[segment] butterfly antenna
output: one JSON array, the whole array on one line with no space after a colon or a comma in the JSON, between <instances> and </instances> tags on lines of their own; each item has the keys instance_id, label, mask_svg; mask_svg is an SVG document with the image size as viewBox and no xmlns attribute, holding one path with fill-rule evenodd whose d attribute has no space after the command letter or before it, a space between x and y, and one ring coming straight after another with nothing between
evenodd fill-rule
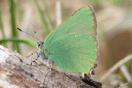
<instances>
[{"instance_id":1,"label":"butterfly antenna","mask_svg":"<svg viewBox=\"0 0 132 88\"><path fill-rule=\"evenodd\" d=\"M22 32L26 34L31 36L32 37L36 39L40 42L42 41L38 38L28 33L17 27L15 28Z\"/></svg>"},{"instance_id":2,"label":"butterfly antenna","mask_svg":"<svg viewBox=\"0 0 132 88\"><path fill-rule=\"evenodd\" d=\"M33 32L35 33L37 37L40 37L38 38L42 41L41 37L38 35L36 31Z\"/></svg>"}]
</instances>

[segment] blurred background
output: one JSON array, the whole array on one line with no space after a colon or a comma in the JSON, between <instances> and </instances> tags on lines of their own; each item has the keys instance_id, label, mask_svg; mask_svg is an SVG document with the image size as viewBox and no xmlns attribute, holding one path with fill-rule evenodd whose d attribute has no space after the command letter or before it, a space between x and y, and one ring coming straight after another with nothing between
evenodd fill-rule
<instances>
[{"instance_id":1,"label":"blurred background","mask_svg":"<svg viewBox=\"0 0 132 88\"><path fill-rule=\"evenodd\" d=\"M101 77L112 67L121 60L131 54L132 54L132 0L0 0L0 44L5 46L6 47L10 50L19 52L21 54L26 57L29 55L33 52L37 50L33 44L38 40L33 39L32 37L25 34L15 29L18 27L27 32L35 36L34 31L36 31L38 35L40 39L45 40L46 36L62 21L75 11L80 8L87 5L92 5L96 13L97 21L97 28L99 44L100 54L100 58L98 66L95 70L95 76L93 76L93 80L94 79L101 82ZM103 88L115 88L119 86L121 86L124 88L130 88L132 85L132 60L127 61L129 62L123 63L127 70L129 74L129 81L121 70L120 68L119 68L110 75L103 83ZM30 43L29 43L22 41L16 41L18 37L21 38L25 38L34 40L34 42ZM33 55L32 57L33 59L37 56ZM22 43L26 43L27 44L22 44Z\"/></svg>"}]
</instances>

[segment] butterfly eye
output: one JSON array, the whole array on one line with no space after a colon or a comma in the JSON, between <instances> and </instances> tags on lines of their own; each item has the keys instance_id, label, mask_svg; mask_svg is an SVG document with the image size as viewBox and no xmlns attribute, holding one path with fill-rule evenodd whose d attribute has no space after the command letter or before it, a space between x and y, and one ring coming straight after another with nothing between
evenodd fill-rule
<instances>
[{"instance_id":1,"label":"butterfly eye","mask_svg":"<svg viewBox=\"0 0 132 88\"><path fill-rule=\"evenodd\" d=\"M45 42L38 42L40 43L37 42L38 47L42 46L44 43Z\"/></svg>"},{"instance_id":2,"label":"butterfly eye","mask_svg":"<svg viewBox=\"0 0 132 88\"><path fill-rule=\"evenodd\" d=\"M38 47L42 46L40 45L42 44L38 43Z\"/></svg>"}]
</instances>

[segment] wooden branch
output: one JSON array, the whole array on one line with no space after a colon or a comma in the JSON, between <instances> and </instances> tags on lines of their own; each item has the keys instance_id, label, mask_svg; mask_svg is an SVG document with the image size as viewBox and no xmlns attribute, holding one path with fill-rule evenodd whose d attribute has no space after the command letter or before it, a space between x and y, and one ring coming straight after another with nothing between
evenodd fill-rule
<instances>
[{"instance_id":1,"label":"wooden branch","mask_svg":"<svg viewBox=\"0 0 132 88\"><path fill-rule=\"evenodd\" d=\"M0 87L17 88L17 87L32 88L65 88L94 88L85 84L80 80L74 77L69 77L65 75L54 70L52 70L52 74L50 73L50 69L44 65L40 65L38 66L37 64L31 65L32 59L30 58L26 58L18 54L19 53L9 51L8 49L0 45ZM25 52L29 52L27 51L25 50Z\"/></svg>"}]
</instances>

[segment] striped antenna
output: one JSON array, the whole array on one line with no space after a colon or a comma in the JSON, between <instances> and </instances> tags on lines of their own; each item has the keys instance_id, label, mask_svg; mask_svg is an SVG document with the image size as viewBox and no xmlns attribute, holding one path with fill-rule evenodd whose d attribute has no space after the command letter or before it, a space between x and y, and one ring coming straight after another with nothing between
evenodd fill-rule
<instances>
[{"instance_id":1,"label":"striped antenna","mask_svg":"<svg viewBox=\"0 0 132 88\"><path fill-rule=\"evenodd\" d=\"M32 35L28 33L17 27L15 28L22 32L36 39L40 42L41 42L41 38L40 40L39 38ZM37 35L35 31L34 33Z\"/></svg>"}]
</instances>

